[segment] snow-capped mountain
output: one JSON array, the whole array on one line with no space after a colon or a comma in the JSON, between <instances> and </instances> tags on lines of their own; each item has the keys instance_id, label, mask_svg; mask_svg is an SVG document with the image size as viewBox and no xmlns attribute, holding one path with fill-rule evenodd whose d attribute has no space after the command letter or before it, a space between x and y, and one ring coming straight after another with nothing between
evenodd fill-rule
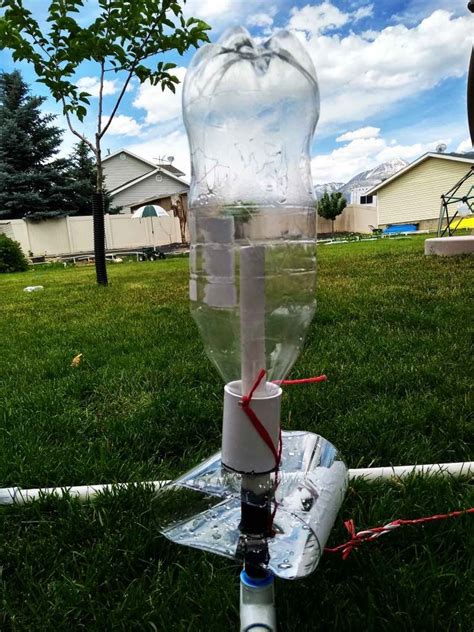
<instances>
[{"instance_id":1,"label":"snow-capped mountain","mask_svg":"<svg viewBox=\"0 0 474 632\"><path fill-rule=\"evenodd\" d=\"M345 184L341 182L333 182L314 186L314 191L318 200L326 191L328 194L339 191Z\"/></svg>"},{"instance_id":2,"label":"snow-capped mountain","mask_svg":"<svg viewBox=\"0 0 474 632\"><path fill-rule=\"evenodd\" d=\"M318 200L326 190L330 193L338 191L342 192L349 203L351 202L351 192L356 191L365 192L377 184L393 175L398 171L406 166L408 162L400 158L397 158L392 160L384 162L374 168L357 174L345 184L337 183L332 183L315 185L315 192Z\"/></svg>"},{"instance_id":3,"label":"snow-capped mountain","mask_svg":"<svg viewBox=\"0 0 474 632\"><path fill-rule=\"evenodd\" d=\"M397 158L383 163L382 163L375 168L369 171L358 175L362 176L363 175L363 179L370 181L374 181L374 185L390 177L395 173L405 167L409 163L401 158Z\"/></svg>"}]
</instances>

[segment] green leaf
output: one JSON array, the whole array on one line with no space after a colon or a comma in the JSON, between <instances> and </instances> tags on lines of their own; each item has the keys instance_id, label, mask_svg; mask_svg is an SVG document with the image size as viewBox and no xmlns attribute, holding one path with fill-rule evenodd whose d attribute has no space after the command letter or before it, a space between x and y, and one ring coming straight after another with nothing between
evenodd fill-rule
<instances>
[{"instance_id":1,"label":"green leaf","mask_svg":"<svg viewBox=\"0 0 474 632\"><path fill-rule=\"evenodd\" d=\"M102 63L117 76L122 71L136 77L142 83L149 79L153 85L160 85L162 90L169 89L174 92L179 80L169 72L176 68L176 64L165 59L155 60L158 53L175 51L180 55L208 40L209 25L197 18L184 19L182 9L184 2L174 0L97 0L98 13L87 23L84 13L78 10L85 5L84 0L51 0L44 9L44 18L49 26L46 30L24 5L27 0L0 0L4 12L0 19L0 48L10 49L14 61L26 61L32 64L40 82L47 86L52 96L58 101L63 101L64 112L73 113L82 121L87 117L90 95L86 92L79 92L74 82L78 75L81 64L92 61L97 64L96 77L99 73Z\"/></svg>"}]
</instances>

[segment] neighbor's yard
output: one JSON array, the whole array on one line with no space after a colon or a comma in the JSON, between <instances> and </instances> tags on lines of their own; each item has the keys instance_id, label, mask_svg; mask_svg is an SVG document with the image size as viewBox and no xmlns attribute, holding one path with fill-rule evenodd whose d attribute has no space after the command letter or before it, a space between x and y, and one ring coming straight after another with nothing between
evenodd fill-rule
<instances>
[{"instance_id":1,"label":"neighbor's yard","mask_svg":"<svg viewBox=\"0 0 474 632\"><path fill-rule=\"evenodd\" d=\"M174 477L219 449L222 382L205 355L187 305L187 259L110 266L111 287L97 288L92 268L44 269L0 277L0 486L37 487L120 481L153 480ZM284 396L283 427L316 431L336 443L351 467L474 459L474 426L469 399L472 321L473 259L424 259L422 238L319 247L318 312L304 352L293 371L293 377L327 373L328 383L289 388ZM5 630L139 630L189 632L236 630L238 625L238 564L171 544L158 533L162 505L169 512L169 501L152 502L151 490L139 488L106 495L88 506L69 500L46 499L33 505L0 509L0 629ZM404 528L354 552L347 561L326 554L315 574L305 581L276 583L280 629L287 632L340 631L471 630L474 617L474 517L464 517L421 527ZM373 486L358 481L352 484L330 540L331 546L348 539L342 521L353 517L359 528L378 525L399 517L408 518L474 506L474 487L465 480L414 479ZM21 290L28 284L43 284L44 291L27 295ZM84 353L83 362L75 369L70 362L77 353Z\"/></svg>"}]
</instances>

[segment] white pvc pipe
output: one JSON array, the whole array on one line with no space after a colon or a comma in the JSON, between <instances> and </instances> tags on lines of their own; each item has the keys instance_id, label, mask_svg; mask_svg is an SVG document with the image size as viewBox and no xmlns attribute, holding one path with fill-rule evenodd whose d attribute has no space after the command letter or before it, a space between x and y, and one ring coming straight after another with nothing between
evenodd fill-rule
<instances>
[{"instance_id":1,"label":"white pvc pipe","mask_svg":"<svg viewBox=\"0 0 474 632\"><path fill-rule=\"evenodd\" d=\"M247 394L253 386L255 381L261 370L266 368L265 353L265 246L244 246L240 250L240 330L242 395ZM253 491L258 494L271 488L271 479L270 475L248 476L244 475L242 479L242 489ZM266 378L256 387L254 395L258 397L266 394ZM279 434L279 410L276 418L275 435Z\"/></svg>"},{"instance_id":2,"label":"white pvc pipe","mask_svg":"<svg viewBox=\"0 0 474 632\"><path fill-rule=\"evenodd\" d=\"M242 394L248 394L261 370L265 368L265 246L245 246L240 249L240 330ZM255 395L265 394L266 388L265 379L260 384L255 391Z\"/></svg>"},{"instance_id":3,"label":"white pvc pipe","mask_svg":"<svg viewBox=\"0 0 474 632\"><path fill-rule=\"evenodd\" d=\"M275 468L275 456L259 435L255 427L250 423L242 406L242 382L239 380L226 384L224 391L221 462L226 467L234 471L245 473L252 472L251 481L256 478L255 474L269 472ZM278 446L279 436L279 423L282 391L280 387L272 383L267 383L267 392L260 396L253 396L251 407L260 422L267 432L274 446ZM256 493L261 493L266 490L257 487ZM243 481L248 477L244 476Z\"/></svg>"},{"instance_id":4,"label":"white pvc pipe","mask_svg":"<svg viewBox=\"0 0 474 632\"><path fill-rule=\"evenodd\" d=\"M47 488L23 489L16 487L0 488L0 505L23 504L36 500L44 495L69 496L86 502L102 492L124 489L138 485L145 485L156 491L162 490L173 483L169 480L143 482L74 486L67 486ZM461 462L457 463L448 463L381 467L375 468L361 468L349 470L349 479L363 478L369 482L394 478L402 478L414 474L438 476L450 476L455 477L466 476L474 476L474 462Z\"/></svg>"},{"instance_id":5,"label":"white pvc pipe","mask_svg":"<svg viewBox=\"0 0 474 632\"><path fill-rule=\"evenodd\" d=\"M261 586L253 586L243 579L241 573L240 592L240 632L276 632L277 628L275 602L274 579L272 576L270 583Z\"/></svg>"},{"instance_id":6,"label":"white pvc pipe","mask_svg":"<svg viewBox=\"0 0 474 632\"><path fill-rule=\"evenodd\" d=\"M412 474L429 475L456 476L456 477L474 475L474 462L459 462L455 463L445 463L417 465L391 466L371 468L349 469L349 479L362 478L370 482L385 479L405 477Z\"/></svg>"},{"instance_id":7,"label":"white pvc pipe","mask_svg":"<svg viewBox=\"0 0 474 632\"><path fill-rule=\"evenodd\" d=\"M36 500L45 495L54 495L60 497L68 495L73 498L77 498L82 501L87 501L104 492L129 488L135 485L147 485L155 491L159 491L173 482L164 480L163 481L128 483L106 484L44 488L22 489L18 487L12 487L0 489L0 506L4 505L17 504L22 505L32 501Z\"/></svg>"}]
</instances>

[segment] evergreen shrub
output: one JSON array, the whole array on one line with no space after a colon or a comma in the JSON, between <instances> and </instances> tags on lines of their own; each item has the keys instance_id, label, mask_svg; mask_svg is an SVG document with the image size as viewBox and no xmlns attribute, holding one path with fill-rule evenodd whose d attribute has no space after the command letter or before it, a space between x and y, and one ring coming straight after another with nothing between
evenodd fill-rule
<instances>
[{"instance_id":1,"label":"evergreen shrub","mask_svg":"<svg viewBox=\"0 0 474 632\"><path fill-rule=\"evenodd\" d=\"M0 273L24 271L28 269L28 262L21 248L19 243L11 239L4 234L0 234Z\"/></svg>"}]
</instances>

